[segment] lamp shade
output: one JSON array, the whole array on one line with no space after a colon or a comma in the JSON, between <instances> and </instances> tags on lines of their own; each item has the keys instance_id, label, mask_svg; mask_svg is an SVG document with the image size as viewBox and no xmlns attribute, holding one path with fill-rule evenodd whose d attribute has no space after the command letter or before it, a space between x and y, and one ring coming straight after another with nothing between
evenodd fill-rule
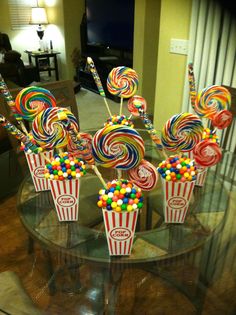
<instances>
[{"instance_id":1,"label":"lamp shade","mask_svg":"<svg viewBox=\"0 0 236 315\"><path fill-rule=\"evenodd\" d=\"M41 24L48 24L48 21L46 12L45 8L41 7L33 7L31 11L31 17L30 24L36 24L34 25Z\"/></svg>"}]
</instances>

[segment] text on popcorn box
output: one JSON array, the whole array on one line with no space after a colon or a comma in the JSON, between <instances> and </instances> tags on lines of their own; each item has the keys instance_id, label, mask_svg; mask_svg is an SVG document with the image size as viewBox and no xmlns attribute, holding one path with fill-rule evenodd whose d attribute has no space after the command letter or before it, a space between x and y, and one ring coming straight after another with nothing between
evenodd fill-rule
<instances>
[{"instance_id":1,"label":"text on popcorn box","mask_svg":"<svg viewBox=\"0 0 236 315\"><path fill-rule=\"evenodd\" d=\"M44 176L44 167L43 166L39 166L35 168L34 171L34 176L41 179L44 178L42 179L46 178Z\"/></svg>"},{"instance_id":2,"label":"text on popcorn box","mask_svg":"<svg viewBox=\"0 0 236 315\"><path fill-rule=\"evenodd\" d=\"M58 197L57 197L56 201L58 205L62 206L63 207L71 207L77 203L77 201L75 197L70 195L63 195Z\"/></svg>"},{"instance_id":3,"label":"text on popcorn box","mask_svg":"<svg viewBox=\"0 0 236 315\"><path fill-rule=\"evenodd\" d=\"M175 197L171 197L168 201L168 206L171 208L177 209L181 209L185 207L187 203L186 199L182 197L178 196L173 196Z\"/></svg>"},{"instance_id":4,"label":"text on popcorn box","mask_svg":"<svg viewBox=\"0 0 236 315\"><path fill-rule=\"evenodd\" d=\"M131 231L129 229L125 228L118 227L120 228L115 228L110 231L109 234L110 232L110 237L115 240L119 241L123 241L129 239L131 236Z\"/></svg>"}]
</instances>

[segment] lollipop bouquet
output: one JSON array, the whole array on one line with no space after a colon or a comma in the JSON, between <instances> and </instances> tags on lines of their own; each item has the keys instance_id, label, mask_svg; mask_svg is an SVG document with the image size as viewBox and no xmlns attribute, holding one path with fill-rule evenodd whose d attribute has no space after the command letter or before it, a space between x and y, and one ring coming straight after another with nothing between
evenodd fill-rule
<instances>
[{"instance_id":1,"label":"lollipop bouquet","mask_svg":"<svg viewBox=\"0 0 236 315\"><path fill-rule=\"evenodd\" d=\"M55 97L47 90L37 87L23 88L14 101L4 81L0 77L0 89L13 113L19 127L10 123L4 116L0 115L0 123L7 131L21 142L21 147L25 153L36 191L50 189L59 221L78 221L80 190L87 167L92 169L102 184L97 204L102 210L109 251L110 255L130 255L134 238L137 219L145 201L142 191L149 191L156 188L159 172L162 184L163 194L163 215L165 223L184 223L195 184L197 180L202 186L206 175L206 169L218 163L222 155L217 138L214 130L204 128L201 118L206 117L211 121L214 127L219 129L226 128L231 120L229 111L230 99L229 93L225 88L216 86L207 88L200 92L197 98L192 67L189 68L190 95L191 103L196 114L188 113L181 113L174 115L167 121L159 136L147 114L147 104L144 98L136 93L138 86L138 75L133 69L122 66L112 69L107 78L107 88L110 94L120 97L120 112L113 115L109 107L101 81L92 59L87 58L88 65L98 89L99 93L105 104L108 116L102 127L92 135L80 131L79 124L74 115L68 109L57 107ZM143 123L144 127L163 159L159 165L154 165L145 159L145 149L144 142L138 131L134 129L133 116L139 117ZM112 168L116 170L116 177L107 183L98 169L98 165L105 168ZM127 106L131 116L126 117L122 112L124 99L128 99ZM25 127L24 120L28 120L30 127L29 132Z\"/></svg>"}]
</instances>

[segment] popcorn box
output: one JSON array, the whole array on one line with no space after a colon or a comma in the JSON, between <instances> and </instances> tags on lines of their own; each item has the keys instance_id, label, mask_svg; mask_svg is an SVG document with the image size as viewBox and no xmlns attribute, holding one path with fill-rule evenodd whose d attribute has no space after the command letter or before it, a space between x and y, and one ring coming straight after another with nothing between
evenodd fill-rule
<instances>
[{"instance_id":1,"label":"popcorn box","mask_svg":"<svg viewBox=\"0 0 236 315\"><path fill-rule=\"evenodd\" d=\"M199 187L202 187L204 185L207 173L207 168L202 167L198 167L198 172L196 181L195 185ZM189 158L192 160L194 159L193 152L193 150L183 153Z\"/></svg>"},{"instance_id":2,"label":"popcorn box","mask_svg":"<svg viewBox=\"0 0 236 315\"><path fill-rule=\"evenodd\" d=\"M59 221L78 221L79 201L79 196L80 182L79 178L75 178L77 179L59 181L61 180L48 180L50 184L50 187L54 202Z\"/></svg>"},{"instance_id":3,"label":"popcorn box","mask_svg":"<svg viewBox=\"0 0 236 315\"><path fill-rule=\"evenodd\" d=\"M47 162L44 158L44 156L49 159L54 156L53 155L53 150L49 150L51 151L46 151L42 153L37 154L31 153L25 153L26 158L28 165L32 178L36 192L50 190L49 183L47 179L45 179L44 174L44 169Z\"/></svg>"},{"instance_id":4,"label":"popcorn box","mask_svg":"<svg viewBox=\"0 0 236 315\"><path fill-rule=\"evenodd\" d=\"M204 185L207 174L207 170L209 169L206 168L198 168L198 171L196 183L195 185L199 187L202 187Z\"/></svg>"},{"instance_id":5,"label":"popcorn box","mask_svg":"<svg viewBox=\"0 0 236 315\"><path fill-rule=\"evenodd\" d=\"M118 256L125 255L130 255L132 247L139 209L128 212L121 212L109 211L105 209L102 209L103 213L103 217L105 226L107 241L110 255L114 255Z\"/></svg>"},{"instance_id":6,"label":"popcorn box","mask_svg":"<svg viewBox=\"0 0 236 315\"><path fill-rule=\"evenodd\" d=\"M185 218L188 210L189 204L195 184L195 181L184 182L180 182L166 181L165 179L161 178L163 188L164 196L164 215L165 223L184 223Z\"/></svg>"}]
</instances>

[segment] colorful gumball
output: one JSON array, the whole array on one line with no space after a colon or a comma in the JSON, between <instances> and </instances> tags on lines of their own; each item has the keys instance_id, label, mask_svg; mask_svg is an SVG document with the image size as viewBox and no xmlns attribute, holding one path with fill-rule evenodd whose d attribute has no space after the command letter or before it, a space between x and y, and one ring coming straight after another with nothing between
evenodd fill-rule
<instances>
[{"instance_id":1,"label":"colorful gumball","mask_svg":"<svg viewBox=\"0 0 236 315\"><path fill-rule=\"evenodd\" d=\"M131 97L135 94L138 87L138 76L136 72L132 69L124 66L120 66L120 67L113 68L109 74L107 80L107 85L108 91L112 94L122 98L127 98Z\"/></svg>"},{"instance_id":2,"label":"colorful gumball","mask_svg":"<svg viewBox=\"0 0 236 315\"><path fill-rule=\"evenodd\" d=\"M124 179L115 180L108 182L105 189L101 189L99 192L98 202L97 203L98 207L105 209L109 211L124 212L128 211L129 212L133 211L137 209L141 209L143 206L143 200L144 200L142 192L140 188L136 187L133 183L129 181Z\"/></svg>"},{"instance_id":3,"label":"colorful gumball","mask_svg":"<svg viewBox=\"0 0 236 315\"><path fill-rule=\"evenodd\" d=\"M15 100L16 112L24 119L29 121L33 121L33 120L36 116L38 114L43 110L47 108L54 107L56 107L56 100L52 93L46 89L39 87L34 86L30 86L23 89L18 93Z\"/></svg>"},{"instance_id":4,"label":"colorful gumball","mask_svg":"<svg viewBox=\"0 0 236 315\"><path fill-rule=\"evenodd\" d=\"M180 182L192 181L196 180L197 170L194 160L192 160L189 158L185 156L174 155L169 157L158 165L158 171L161 177L167 181Z\"/></svg>"},{"instance_id":5,"label":"colorful gumball","mask_svg":"<svg viewBox=\"0 0 236 315\"><path fill-rule=\"evenodd\" d=\"M129 118L124 115L114 115L108 119L104 125L105 126L117 125L121 125L128 126L132 128L134 127L133 121L129 119Z\"/></svg>"}]
</instances>

